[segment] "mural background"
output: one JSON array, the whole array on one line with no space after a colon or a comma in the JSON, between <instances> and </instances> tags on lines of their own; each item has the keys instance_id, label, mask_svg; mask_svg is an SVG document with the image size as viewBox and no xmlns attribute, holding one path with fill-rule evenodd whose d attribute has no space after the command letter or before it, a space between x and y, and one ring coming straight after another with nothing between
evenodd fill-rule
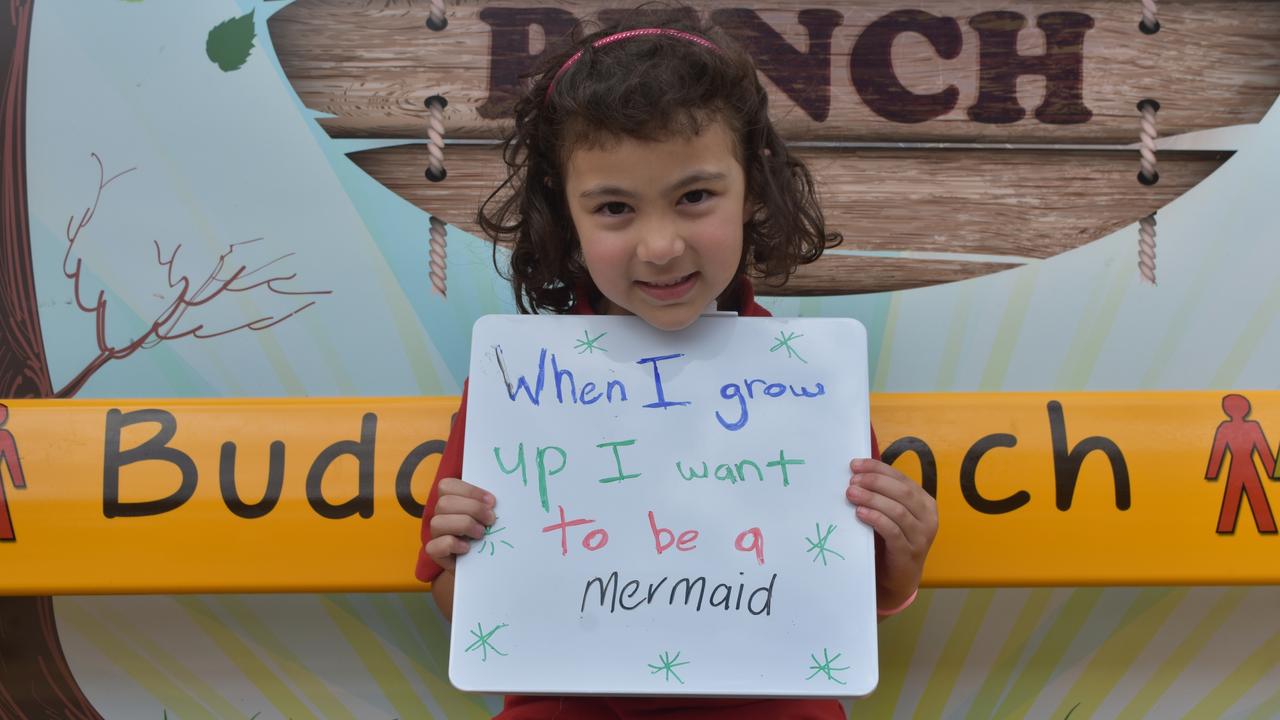
<instances>
[{"instance_id":1,"label":"mural background","mask_svg":"<svg viewBox=\"0 0 1280 720\"><path fill-rule=\"evenodd\" d=\"M96 153L112 181L75 245L83 261L82 298L105 292L108 337L125 341L153 322L166 276L155 255L182 246L174 266L204 273L231 244L262 238L242 250L250 268L276 259L294 289L330 292L279 326L204 339L178 338L106 364L86 381L78 397L191 397L456 394L466 373L470 324L481 314L512 311L509 292L491 268L489 243L449 230L449 298L432 294L427 279L427 217L353 166L345 153L389 143L330 139L298 100L275 60L265 20L286 3L218 0L197 3L40 1L35 11L29 55L27 137L31 239L41 322L54 388L63 387L97 356L92 316L78 308L63 267L68 221L92 206L99 181ZM1152 389L1277 389L1274 359L1280 351L1280 248L1271 219L1280 167L1280 108L1258 124L1166 139L1161 146L1237 150L1225 167L1159 212L1158 286L1142 285L1137 270L1137 226L1028 267L949 285L869 296L771 299L764 303L778 314L855 316L869 328L873 391ZM884 624L882 688L852 709L863 717L1280 717L1280 588L955 589L926 592L914 610ZM375 595L59 597L54 604L64 651L81 688L104 718L486 717L498 699L457 694L446 682L446 627L425 594ZM305 303L270 293L240 293L193 311L191 319L224 329L290 311ZM230 18L243 18L257 32L243 65L227 71L210 60L209 31ZM413 538L406 538L405 563L414 559Z\"/></svg>"}]
</instances>

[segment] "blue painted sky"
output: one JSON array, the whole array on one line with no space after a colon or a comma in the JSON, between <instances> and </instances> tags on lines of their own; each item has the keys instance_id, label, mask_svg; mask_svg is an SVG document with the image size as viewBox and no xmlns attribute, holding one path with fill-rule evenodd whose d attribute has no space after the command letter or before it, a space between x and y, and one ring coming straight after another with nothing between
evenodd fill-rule
<instances>
[{"instance_id":1,"label":"blue painted sky","mask_svg":"<svg viewBox=\"0 0 1280 720\"><path fill-rule=\"evenodd\" d=\"M71 283L61 273L67 221L91 204L97 184L96 152L110 174L134 167L105 190L97 212L75 247L85 266L83 297L107 293L107 337L120 344L142 330L163 304L164 274L155 262L153 242L169 252L181 242L178 268L201 274L229 244L262 237L244 257L252 266L292 253L275 267L297 274L293 289L332 291L304 312L264 333L243 331L211 340L174 340L109 364L88 383L81 396L396 395L455 393L465 375L470 324L483 313L511 311L509 291L492 270L488 243L455 230L449 234L449 300L430 294L427 278L427 216L355 168L344 154L371 144L329 139L295 97L272 52L265 20L284 3L220 0L200 3L122 2L78 3L44 0L35 16L29 73L28 144L32 236L42 323L55 385L70 378L95 355L92 317L74 307ZM870 331L873 389L893 391L1121 388L1278 387L1268 361L1280 348L1275 271L1280 259L1267 214L1280 176L1280 112L1273 110L1262 124L1178 141L1240 150L1224 168L1159 213L1159 287L1143 286L1136 270L1137 226L1027 268L945 286L874 296L768 301L776 312L857 317ZM224 73L205 56L205 40L210 27L254 9L257 43L242 69ZM190 318L213 329L296 308L297 299L252 293L221 298Z\"/></svg>"}]
</instances>

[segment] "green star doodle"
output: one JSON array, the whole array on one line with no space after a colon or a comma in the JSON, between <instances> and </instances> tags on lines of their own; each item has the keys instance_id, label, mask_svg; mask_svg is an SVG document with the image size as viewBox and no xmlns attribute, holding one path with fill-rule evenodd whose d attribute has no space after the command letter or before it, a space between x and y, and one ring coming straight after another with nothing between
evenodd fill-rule
<instances>
[{"instance_id":1,"label":"green star doodle","mask_svg":"<svg viewBox=\"0 0 1280 720\"><path fill-rule=\"evenodd\" d=\"M815 523L815 538L805 538L809 543L809 548L806 553L817 551L814 555L813 560L815 562L821 559L824 566L828 565L826 555L829 554L834 555L842 560L845 559L842 554L826 546L832 534L837 527L834 523L830 525L825 533L821 532L820 524Z\"/></svg>"},{"instance_id":2,"label":"green star doodle","mask_svg":"<svg viewBox=\"0 0 1280 720\"><path fill-rule=\"evenodd\" d=\"M659 656L659 664L650 664L646 665L651 669L651 674L664 673L664 681L669 682L672 676L681 684L685 683L676 671L677 667L690 664L690 661L677 662L682 652L676 652L673 658L669 652L662 652Z\"/></svg>"},{"instance_id":3,"label":"green star doodle","mask_svg":"<svg viewBox=\"0 0 1280 720\"><path fill-rule=\"evenodd\" d=\"M486 632L480 623L477 623L477 629L469 631L476 640L465 649L464 652L470 652L477 649L482 650L482 662L487 661L487 656L489 649L501 656L506 656L507 653L502 652L492 645L491 640L494 634L509 625L504 623L498 625Z\"/></svg>"},{"instance_id":4,"label":"green star doodle","mask_svg":"<svg viewBox=\"0 0 1280 720\"><path fill-rule=\"evenodd\" d=\"M786 351L788 357L794 357L798 359L803 363L807 364L807 362L791 344L790 342L804 336L796 333L788 333L780 331L778 337L774 338L777 342L770 350L770 352L775 352L781 349Z\"/></svg>"},{"instance_id":5,"label":"green star doodle","mask_svg":"<svg viewBox=\"0 0 1280 720\"><path fill-rule=\"evenodd\" d=\"M584 331L584 339L576 341L575 349L578 349L578 354L583 354L589 352L593 354L596 349L602 352L608 352L605 348L596 344L608 333L603 332L593 338L588 331Z\"/></svg>"},{"instance_id":6,"label":"green star doodle","mask_svg":"<svg viewBox=\"0 0 1280 720\"><path fill-rule=\"evenodd\" d=\"M477 551L482 554L487 552L489 556L494 556L498 545L500 544L510 548L514 548L513 544L505 540L491 540L490 538L495 535L506 529L505 527L497 528L496 529L492 526L485 527L484 536ZM495 525L497 520L495 516Z\"/></svg>"},{"instance_id":7,"label":"green star doodle","mask_svg":"<svg viewBox=\"0 0 1280 720\"><path fill-rule=\"evenodd\" d=\"M842 685L846 685L847 683L835 677L832 673L848 670L849 666L837 667L833 667L833 663L843 654L838 652L834 657L829 657L828 650L824 647L823 652L824 661L820 662L813 653L810 656L814 663L810 668L815 671L805 679L809 680L820 674L824 675L827 679Z\"/></svg>"}]
</instances>

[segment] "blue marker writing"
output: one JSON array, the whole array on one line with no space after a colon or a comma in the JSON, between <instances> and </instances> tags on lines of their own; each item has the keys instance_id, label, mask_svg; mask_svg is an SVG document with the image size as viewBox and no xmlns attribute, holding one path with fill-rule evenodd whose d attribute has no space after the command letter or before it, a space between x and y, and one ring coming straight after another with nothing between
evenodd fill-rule
<instances>
[{"instance_id":1,"label":"blue marker writing","mask_svg":"<svg viewBox=\"0 0 1280 720\"><path fill-rule=\"evenodd\" d=\"M657 401L643 406L647 408L665 408L673 406L681 406L690 405L690 401L666 401L658 362L683 357L683 353L669 355L644 358L637 360L637 364L652 363Z\"/></svg>"}]
</instances>

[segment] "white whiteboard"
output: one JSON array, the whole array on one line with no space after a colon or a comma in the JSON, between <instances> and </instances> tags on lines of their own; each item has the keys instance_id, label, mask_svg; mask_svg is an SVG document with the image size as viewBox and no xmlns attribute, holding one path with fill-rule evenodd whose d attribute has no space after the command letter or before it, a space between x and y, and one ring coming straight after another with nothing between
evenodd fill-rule
<instances>
[{"instance_id":1,"label":"white whiteboard","mask_svg":"<svg viewBox=\"0 0 1280 720\"><path fill-rule=\"evenodd\" d=\"M463 478L495 494L497 521L458 563L450 653L449 679L462 690L513 693L768 696L854 696L870 693L878 678L873 538L845 498L851 458L870 455L866 331L851 319L781 319L710 315L680 333L657 330L633 316L487 316L473 330Z\"/></svg>"}]
</instances>

